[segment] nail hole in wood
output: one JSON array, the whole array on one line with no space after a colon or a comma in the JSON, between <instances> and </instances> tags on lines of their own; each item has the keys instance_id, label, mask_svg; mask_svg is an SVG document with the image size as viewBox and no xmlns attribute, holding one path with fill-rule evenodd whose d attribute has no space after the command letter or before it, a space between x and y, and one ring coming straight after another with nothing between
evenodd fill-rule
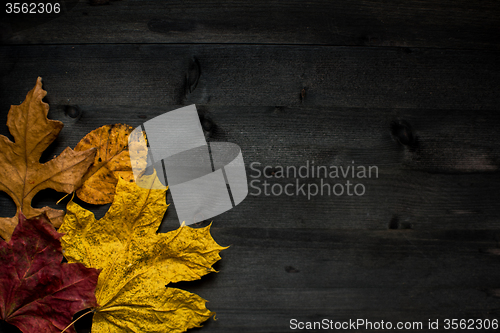
<instances>
[{"instance_id":1,"label":"nail hole in wood","mask_svg":"<svg viewBox=\"0 0 500 333\"><path fill-rule=\"evenodd\" d=\"M393 216L389 223L389 229L398 229L399 227L399 220L398 216Z\"/></svg>"},{"instance_id":2,"label":"nail hole in wood","mask_svg":"<svg viewBox=\"0 0 500 333\"><path fill-rule=\"evenodd\" d=\"M69 105L65 107L65 115L73 119L78 119L81 115L81 110L76 106L71 106Z\"/></svg>"},{"instance_id":3,"label":"nail hole in wood","mask_svg":"<svg viewBox=\"0 0 500 333\"><path fill-rule=\"evenodd\" d=\"M305 87L303 88L302 89L300 93L300 97L301 103L305 100L306 94L307 92Z\"/></svg>"},{"instance_id":4,"label":"nail hole in wood","mask_svg":"<svg viewBox=\"0 0 500 333\"><path fill-rule=\"evenodd\" d=\"M186 75L186 83L188 92L191 93L196 89L201 74L201 70L200 65L198 61L195 57L193 57L190 62L188 72Z\"/></svg>"},{"instance_id":5,"label":"nail hole in wood","mask_svg":"<svg viewBox=\"0 0 500 333\"><path fill-rule=\"evenodd\" d=\"M403 145L410 147L414 147L416 141L411 127L406 121L402 120L396 120L391 123L391 133L393 138L398 142Z\"/></svg>"},{"instance_id":6,"label":"nail hole in wood","mask_svg":"<svg viewBox=\"0 0 500 333\"><path fill-rule=\"evenodd\" d=\"M297 269L292 266L285 266L285 271L288 273L297 273L301 271Z\"/></svg>"}]
</instances>

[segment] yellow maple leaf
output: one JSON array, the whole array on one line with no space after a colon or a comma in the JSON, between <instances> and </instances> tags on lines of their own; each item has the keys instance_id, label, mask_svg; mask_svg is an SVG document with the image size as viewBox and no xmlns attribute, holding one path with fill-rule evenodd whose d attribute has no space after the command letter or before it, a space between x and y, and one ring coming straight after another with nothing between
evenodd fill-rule
<instances>
[{"instance_id":1,"label":"yellow maple leaf","mask_svg":"<svg viewBox=\"0 0 500 333\"><path fill-rule=\"evenodd\" d=\"M183 332L190 328L197 327L214 314L205 307L205 300L197 295L180 289L167 287L169 283L195 280L208 273L216 271L211 266L220 259L219 252L225 248L218 245L210 235L209 227L196 229L185 226L167 233L156 233L166 209L166 190L140 188L133 182L128 182L120 178L117 185L115 198L109 210L103 218L96 220L93 213L72 202L68 204L64 222L59 231L65 233L62 239L63 253L69 262L80 262L86 266L101 269L96 290L96 298L99 305L94 315L92 332ZM159 179L154 175L145 176L152 188Z\"/></svg>"},{"instance_id":2,"label":"yellow maple leaf","mask_svg":"<svg viewBox=\"0 0 500 333\"><path fill-rule=\"evenodd\" d=\"M76 192L78 198L88 203L95 204L104 204L112 202L115 192L116 185L120 176L128 181L134 179L129 153L129 136L135 128L125 124L114 124L112 125L106 125L96 129L87 134L77 145L74 151L84 151L93 148L97 149L94 162L83 178L82 185ZM144 168L146 164L147 151L136 152L136 156L143 156L143 159L135 158L133 163L143 163L137 168Z\"/></svg>"},{"instance_id":3,"label":"yellow maple leaf","mask_svg":"<svg viewBox=\"0 0 500 333\"><path fill-rule=\"evenodd\" d=\"M0 134L0 190L6 192L14 201L17 207L17 214L13 217L0 217L0 234L4 239L9 240L17 224L20 210L28 219L45 213L55 227L59 227L63 221L64 211L48 207L40 208L31 208L31 202L34 196L43 189L50 188L60 192L71 193L80 185L81 178L93 161L95 149L76 152L68 147L57 157L45 163L40 163L39 161L43 152L57 137L63 126L63 122L47 119L49 105L41 100L46 96L47 92L42 89L42 79L39 77L34 88L28 93L24 102L20 105L12 105L8 113L7 126L15 141L13 142L4 136Z\"/></svg>"}]
</instances>

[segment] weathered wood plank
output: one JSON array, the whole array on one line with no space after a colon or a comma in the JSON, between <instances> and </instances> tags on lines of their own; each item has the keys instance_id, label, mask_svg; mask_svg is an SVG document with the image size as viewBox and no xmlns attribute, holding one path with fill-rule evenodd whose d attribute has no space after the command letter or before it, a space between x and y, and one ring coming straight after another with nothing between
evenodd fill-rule
<instances>
[{"instance_id":1,"label":"weathered wood plank","mask_svg":"<svg viewBox=\"0 0 500 333\"><path fill-rule=\"evenodd\" d=\"M42 76L54 102L93 105L149 106L198 104L236 106L299 106L304 107L323 106L375 108L405 108L499 110L500 97L497 91L500 81L500 65L497 52L415 49L408 53L399 49L387 48L319 47L298 46L206 45L76 45L72 46L5 46L1 55L1 105L4 109L12 99L21 100L37 76Z\"/></svg>"},{"instance_id":2,"label":"weathered wood plank","mask_svg":"<svg viewBox=\"0 0 500 333\"><path fill-rule=\"evenodd\" d=\"M497 144L499 137L500 114L489 111L463 110L392 109L326 108L255 106L249 107L197 105L198 112L210 128L204 131L208 140L236 142L243 147L248 166L253 162L260 162L264 166L304 165L308 161L317 165L349 165L354 160L356 165L375 165L389 173L393 170L411 170L435 173L456 173L497 172L500 166L500 148ZM125 123L135 127L166 112L182 107L178 105L142 106L78 105L77 118L67 116L67 107L73 103L61 104L50 102L49 118L64 122L65 126L58 140L59 145L54 148L54 153L60 153L65 146L74 147L87 132L106 124ZM0 133L8 135L6 106L0 114ZM51 101L60 93L49 86L47 100ZM10 100L15 104L15 96L4 96L3 102Z\"/></svg>"},{"instance_id":3,"label":"weathered wood plank","mask_svg":"<svg viewBox=\"0 0 500 333\"><path fill-rule=\"evenodd\" d=\"M475 175L466 175L456 176L403 173L385 175L376 180L363 182L367 192L362 196L311 196L310 200L303 194L291 197L284 195L279 196L251 195L233 209L213 219L222 225L230 225L237 221L238 225L277 228L311 228L368 229L385 230L390 228L397 229L434 230L470 230L483 229L500 230L500 223L498 217L498 204L500 197L498 186L500 179L498 175L486 177ZM58 209L65 206L67 199L57 208L54 203L64 196L55 192L41 192L34 200L34 206L41 207L48 205ZM172 205L166 216L164 230L171 230L179 226L170 193L166 201ZM14 216L15 207L5 194L0 193L0 208L5 216ZM100 217L108 210L107 206L88 206ZM296 181L281 182L282 186ZM301 180L305 183L318 183ZM256 190L250 189L252 194Z\"/></svg>"},{"instance_id":4,"label":"weathered wood plank","mask_svg":"<svg viewBox=\"0 0 500 333\"><path fill-rule=\"evenodd\" d=\"M288 332L291 317L307 322L329 318L341 321L360 318L375 321L424 321L449 318L499 318L498 300L488 296L487 289L497 287L500 272L497 268L498 257L481 253L480 248L495 247L498 235L489 231L456 231L420 232L408 230L379 232L329 229L293 229L245 228L234 222L234 226L219 228L215 222L211 232L220 244L232 246L221 253L222 258L217 267L220 273L204 277L201 281L177 284L177 286L196 293L209 300L208 306L217 312L218 321L211 322L203 329L209 331Z\"/></svg>"},{"instance_id":5,"label":"weathered wood plank","mask_svg":"<svg viewBox=\"0 0 500 333\"><path fill-rule=\"evenodd\" d=\"M500 149L498 143L500 66L498 59L500 7L492 0L471 3L466 1L383 3L355 0L348 3L283 1L210 3L193 1L114 1L108 6L90 6L83 0L69 14L35 28L11 34L0 52L0 134L7 134L5 123L8 106L22 101L38 75L42 76L51 106L49 117L66 123L60 137L42 158L60 153L65 146L74 146L84 134L104 124L121 122L136 126L167 111L194 102L211 127L206 132L208 140L234 142L242 148L248 175L255 175L249 163L300 167L308 161L327 166L369 165L378 166L379 178L348 180L364 183L367 192L362 196L250 196L237 207L213 219L212 236L222 245L231 245L215 268L221 273L206 276L200 281L176 284L209 300L208 307L217 312L218 321L209 321L202 332L290 332L289 319L312 321L328 318L340 321L360 318L375 321L418 321L479 318L500 319L499 300L490 295L499 288L498 249L500 222L498 218ZM61 195L46 190L35 198L34 206L52 205ZM160 231L168 231L178 226L172 204ZM0 193L1 216L14 215L14 205ZM82 115L77 119L66 116L65 107L77 105ZM296 179L259 178L284 186ZM101 217L109 206L88 206ZM319 184L317 179L298 179L305 184Z\"/></svg>"},{"instance_id":6,"label":"weathered wood plank","mask_svg":"<svg viewBox=\"0 0 500 333\"><path fill-rule=\"evenodd\" d=\"M250 194L242 204L215 219L219 223L226 225L236 222L257 227L389 229L499 229L498 211L500 200L500 193L497 189L500 179L498 172L500 153L498 143L500 116L493 112L454 111L411 109L282 108L268 107L234 107L198 106L199 111L212 127L206 132L208 139L233 142L241 147L247 169L248 181L258 180L254 185L264 192L264 181L284 187L299 180L300 184L306 184L303 192L293 187L294 196L257 194L258 189L250 188ZM49 117L66 122L59 138L44 156L48 158L59 153L67 146L74 147L85 134L102 125L122 122L135 126L179 106L146 107L83 105L79 107L82 116L76 121L64 114L64 105L52 103ZM308 161L318 166L350 166L354 160L356 166L378 166L378 178L373 174L371 179L344 177L336 179L322 177L329 185L352 183L364 184L366 192L360 196L326 194L307 197L308 184L321 185L321 180L289 177L282 179L274 178L268 179L250 167L251 163L258 162L253 168L263 172L264 166L304 166ZM409 125L417 147L402 144L400 135L391 127L395 120ZM35 202L38 206L53 205L62 195L46 192L37 196ZM13 204L2 194L0 206L7 215L16 213ZM169 229L177 226L173 206L165 221ZM49 100L58 91L49 89ZM0 122L5 124L7 114L3 113ZM108 207L104 207L97 210L102 216ZM7 134L7 127L3 124L1 134Z\"/></svg>"},{"instance_id":7,"label":"weathered wood plank","mask_svg":"<svg viewBox=\"0 0 500 333\"><path fill-rule=\"evenodd\" d=\"M49 44L92 43L242 43L377 46L422 47L468 49L498 49L500 32L498 22L500 8L495 0L484 0L471 6L470 1L415 1L397 2L362 1L336 2L324 0L311 2L297 1L254 1L250 3L237 1L208 2L204 1L142 1L116 1L107 6L90 6L88 1L82 1L67 14L52 21L24 31L12 31L9 36L9 24L4 27L7 42L20 44L45 43Z\"/></svg>"},{"instance_id":8,"label":"weathered wood plank","mask_svg":"<svg viewBox=\"0 0 500 333\"><path fill-rule=\"evenodd\" d=\"M324 318L340 321L363 319L389 322L407 321L427 323L439 319L441 324L439 332L445 332L442 326L444 319L500 319L499 300L490 296L487 290L498 287L500 272L497 268L498 256L486 254L482 250L497 246L499 234L488 231L422 231L400 230L382 231L323 229L277 229L234 226L218 227L216 222L212 228L213 237L221 244L232 246L221 253L222 259L216 266L219 274L210 274L197 281L179 283L172 285L198 294L209 301L208 307L217 313L217 321L209 320L203 330L209 332L289 332L290 319L295 318L301 321L320 321Z\"/></svg>"},{"instance_id":9,"label":"weathered wood plank","mask_svg":"<svg viewBox=\"0 0 500 333\"><path fill-rule=\"evenodd\" d=\"M445 332L443 325L444 319L499 319L498 299L489 296L488 289L497 287L500 273L496 268L498 257L484 253L483 249L496 246L498 234L487 231L448 231L420 232L407 230L382 232L327 229L276 229L233 226L219 228L216 222L210 231L220 244L232 246L221 253L222 259L216 265L219 274L210 274L197 281L178 283L170 286L184 289L196 293L209 300L208 307L217 313L218 321L208 320L203 328L203 332L290 332L290 319L295 318L301 321L320 321L326 318L339 322L361 319L396 323L411 321L428 325L429 320L440 320L440 332ZM367 331L359 327L358 332Z\"/></svg>"}]
</instances>

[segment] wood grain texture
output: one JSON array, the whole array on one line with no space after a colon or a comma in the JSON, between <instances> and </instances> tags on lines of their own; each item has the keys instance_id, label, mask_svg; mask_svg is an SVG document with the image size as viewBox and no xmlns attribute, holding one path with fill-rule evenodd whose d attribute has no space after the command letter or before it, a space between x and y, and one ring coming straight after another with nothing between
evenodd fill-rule
<instances>
[{"instance_id":1,"label":"wood grain texture","mask_svg":"<svg viewBox=\"0 0 500 333\"><path fill-rule=\"evenodd\" d=\"M17 44L146 43L221 43L342 45L351 46L384 46L468 49L498 49L500 5L494 0L475 1L473 5L468 0L450 1L422 1L388 2L355 0L346 2L327 1L222 1L140 1L113 1L105 6L91 6L89 1L82 1L67 14L33 29L21 31L13 30L7 20L3 27L4 42Z\"/></svg>"},{"instance_id":2,"label":"wood grain texture","mask_svg":"<svg viewBox=\"0 0 500 333\"><path fill-rule=\"evenodd\" d=\"M47 90L53 93L52 101L59 103L63 101L74 104L151 106L196 104L238 106L322 106L380 108L406 108L499 110L500 98L497 89L500 83L500 65L497 52L415 49L409 53L398 48L370 48L291 46L207 45L126 45L8 46L3 48L2 57L1 96L20 99L33 80L33 76L43 76ZM188 89L194 81L189 75L193 57L200 66L200 74L195 91ZM9 106L6 101L1 103L2 109Z\"/></svg>"},{"instance_id":3,"label":"wood grain texture","mask_svg":"<svg viewBox=\"0 0 500 333\"><path fill-rule=\"evenodd\" d=\"M220 273L208 276L198 282L177 284L177 286L193 291L211 300L208 305L218 309L218 321L211 322L203 329L212 332L289 332L289 322L292 317L304 321L321 320L327 318L337 321L361 318L370 320L401 321L423 321L450 318L498 318L498 301L488 296L487 289L496 285L500 272L496 267L497 257L481 253L480 249L495 245L498 236L488 231L438 232L420 232L408 230L374 231L348 231L332 229L289 229L249 228L235 227L213 228L214 237L224 244L232 244L229 249L221 253Z\"/></svg>"},{"instance_id":4,"label":"wood grain texture","mask_svg":"<svg viewBox=\"0 0 500 333\"><path fill-rule=\"evenodd\" d=\"M302 167L307 162L325 166L378 166L378 178L323 179L330 184L351 182L364 184L366 191L362 196L249 195L239 206L213 219L212 230L215 241L229 247L215 267L220 273L207 275L200 280L174 285L203 296L219 318L192 332L290 332L290 318L307 321L360 319L423 322L439 319L443 333L443 319L500 319L500 191L499 98L500 6L494 0L468 1L298 1L112 1L103 6L90 6L87 0L79 2L68 14L36 27L18 31L6 20L0 26L3 44L0 49L0 134L8 134L5 124L9 107L22 101L38 75L43 77L50 109L49 116L66 124L57 140L42 156L42 161L60 153L66 146L74 147L85 134L105 124L124 123L135 127L168 111L196 103L207 140L233 142L241 147L249 179L284 186L297 180L292 177L281 179L257 176L250 166L255 161L271 175L280 166ZM175 204L168 193L169 208L159 232L178 228ZM47 189L33 199L34 208L54 204L62 195ZM0 210L4 216L15 214L15 204L0 192ZM83 205L101 218L110 206ZM321 178L298 179L302 184L320 185ZM78 325L78 333L90 332L90 320Z\"/></svg>"},{"instance_id":5,"label":"wood grain texture","mask_svg":"<svg viewBox=\"0 0 500 333\"><path fill-rule=\"evenodd\" d=\"M236 221L240 224L262 227L369 229L386 230L392 224L395 228L467 230L486 229L499 230L498 208L500 194L497 190L499 180L500 148L497 144L499 117L497 113L489 112L406 109L292 108L260 107L223 107L202 105L197 107L204 119L211 122L211 130L205 132L208 140L234 142L240 146L243 153L249 181L256 180L261 183L254 184L263 191L263 181L282 186L297 182L293 175L284 179L256 177L267 166L300 167L313 162L317 166L350 166L378 166L379 178L364 179L348 177L351 182L364 184L366 192L363 196L357 196L325 194L309 198L301 192L298 196L256 194L258 190L251 188L250 194L244 202L216 219L220 225L230 225ZM135 127L152 118L180 106L145 107L80 105L79 109L81 114L79 120L67 116L65 105L51 104L50 117L66 123L56 143L43 155L47 158L58 154L67 146L74 147L85 134L105 124L124 123ZM403 120L410 125L417 147L403 145L393 132L392 123ZM35 198L38 205L53 205L62 195L46 192ZM167 224L170 229L177 225L174 202ZM321 180L298 178L301 184L321 186ZM337 183L345 184L347 179L323 179L332 186ZM107 210L105 206L98 210L102 215Z\"/></svg>"},{"instance_id":6,"label":"wood grain texture","mask_svg":"<svg viewBox=\"0 0 500 333\"><path fill-rule=\"evenodd\" d=\"M210 274L197 281L177 283L171 286L194 292L211 301L206 305L217 312L218 321L209 320L200 331L207 332L289 332L290 319L295 318L301 321L320 321L325 318L340 322L359 319L392 322L395 326L398 321L424 322L440 319L442 329L443 320L451 318L496 319L500 316L497 299L489 296L489 290L497 286L500 273L496 266L499 257L484 253L484 249L496 245L499 235L490 231L424 231L398 230L384 231L321 229L258 228L239 226L220 227L212 226L212 234L219 243L232 246L220 253L223 259L216 264L217 274ZM359 329L355 332L365 332L369 330Z\"/></svg>"}]
</instances>

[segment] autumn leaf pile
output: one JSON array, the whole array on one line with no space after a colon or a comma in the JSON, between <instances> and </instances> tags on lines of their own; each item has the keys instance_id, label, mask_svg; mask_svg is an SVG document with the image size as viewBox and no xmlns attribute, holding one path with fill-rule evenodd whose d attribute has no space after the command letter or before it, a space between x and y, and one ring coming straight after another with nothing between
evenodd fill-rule
<instances>
[{"instance_id":1,"label":"autumn leaf pile","mask_svg":"<svg viewBox=\"0 0 500 333\"><path fill-rule=\"evenodd\" d=\"M170 283L196 280L213 271L212 265L220 259L219 252L224 249L215 242L210 234L210 227L196 229L184 226L167 233L156 233L167 209L166 190L153 189L159 181L155 174L143 177L150 188L139 187L135 184L128 154L128 137L134 128L124 124L107 125L92 131L82 139L74 149L66 148L60 155L45 163L40 163L40 158L45 150L57 137L63 126L61 122L47 119L49 106L41 100L46 96L39 77L36 85L27 95L23 103L10 109L6 123L15 142L0 134L0 190L7 193L18 207L15 217L0 217L0 273L0 319L18 327L23 332L74 332L73 317L77 312L87 309L93 313L92 332L183 332L190 328L198 327L214 314L204 306L206 301L197 295L180 289L169 287ZM83 201L94 204L112 203L105 216L97 221L92 213L71 200L64 211L45 207L40 209L31 207L31 201L38 191L51 188L63 193L74 193ZM64 255L68 263L62 263Z\"/></svg>"}]
</instances>

